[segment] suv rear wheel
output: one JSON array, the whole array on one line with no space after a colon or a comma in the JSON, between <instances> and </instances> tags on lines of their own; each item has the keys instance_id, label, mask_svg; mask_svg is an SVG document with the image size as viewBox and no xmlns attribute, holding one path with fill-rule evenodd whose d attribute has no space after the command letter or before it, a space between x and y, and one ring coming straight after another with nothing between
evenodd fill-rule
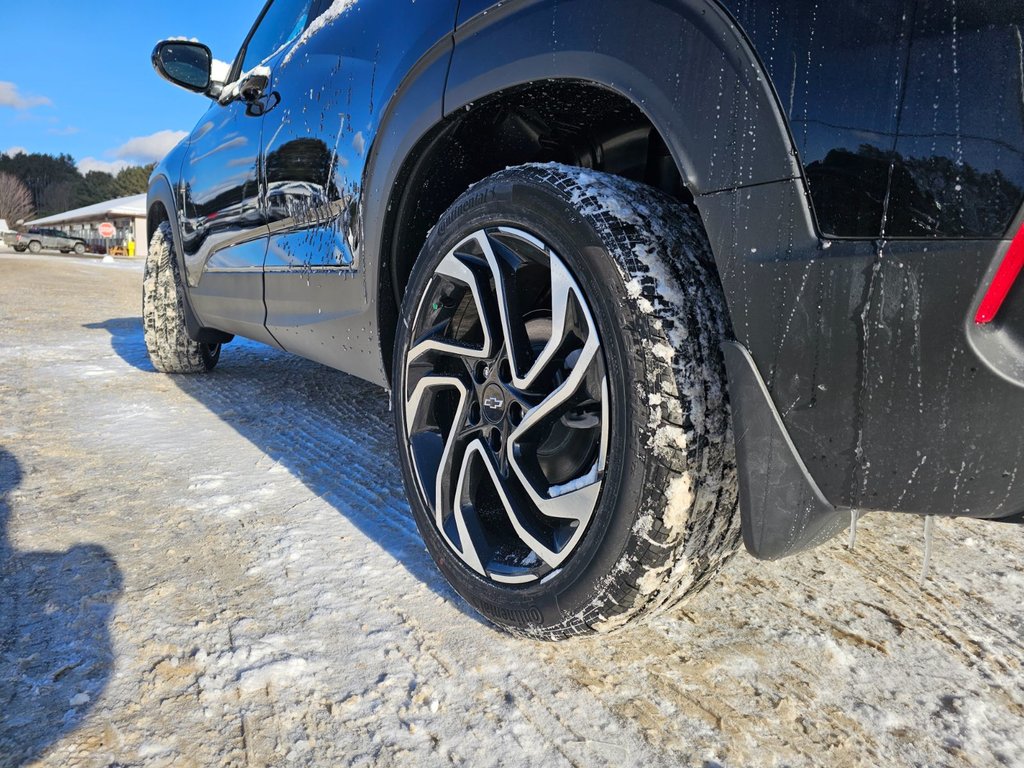
<instances>
[{"instance_id":1,"label":"suv rear wheel","mask_svg":"<svg viewBox=\"0 0 1024 768\"><path fill-rule=\"evenodd\" d=\"M437 565L463 597L491 621L517 634L553 639L616 628L635 617L675 604L704 586L739 545L734 451L719 344L727 328L724 304L701 223L693 211L651 188L616 177L560 165L509 168L474 186L450 207L427 239L406 291L395 355L396 424L405 481L417 523Z\"/></svg>"}]
</instances>

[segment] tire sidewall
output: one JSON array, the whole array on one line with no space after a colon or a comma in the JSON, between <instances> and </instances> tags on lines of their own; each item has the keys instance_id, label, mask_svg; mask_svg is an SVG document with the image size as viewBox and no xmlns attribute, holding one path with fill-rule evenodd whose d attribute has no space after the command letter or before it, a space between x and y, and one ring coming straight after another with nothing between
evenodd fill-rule
<instances>
[{"instance_id":1,"label":"tire sidewall","mask_svg":"<svg viewBox=\"0 0 1024 768\"><path fill-rule=\"evenodd\" d=\"M646 361L642 341L648 321L625 300L624 279L601 236L569 202L550 188L527 180L496 179L481 182L451 208L428 238L409 283L397 340L394 379L399 397L405 398L404 357L409 344L408 330L439 261L465 237L484 227L511 226L531 233L552 249L572 272L588 303L601 340L609 384L610 414L609 459L597 509L578 547L555 576L524 587L501 586L473 572L446 544L436 530L415 478L408 447L402 406L395 409L402 468L416 520L432 557L459 593L480 612L497 623L523 632L578 623L586 610L603 592L603 583L632 545L638 513L645 507L647 423Z\"/></svg>"}]
</instances>

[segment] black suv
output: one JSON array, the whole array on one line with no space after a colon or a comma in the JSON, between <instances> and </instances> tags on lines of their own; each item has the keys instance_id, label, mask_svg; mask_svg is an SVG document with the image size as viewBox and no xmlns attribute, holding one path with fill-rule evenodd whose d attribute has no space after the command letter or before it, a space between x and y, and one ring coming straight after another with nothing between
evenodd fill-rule
<instances>
[{"instance_id":1,"label":"black suv","mask_svg":"<svg viewBox=\"0 0 1024 768\"><path fill-rule=\"evenodd\" d=\"M144 287L145 338L155 368L172 374L210 371L234 334L264 342L380 384L392 392L399 452L413 515L439 568L474 608L512 632L550 638L608 630L702 589L742 540L755 557L776 559L824 542L863 512L879 510L1021 522L1024 506L1024 304L1024 133L1023 4L1015 0L864 0L827 3L773 0L445 0L270 0L230 66L196 43L171 39L156 46L153 63L164 77L213 100L195 129L154 172L149 193L150 248Z\"/></svg>"}]
</instances>

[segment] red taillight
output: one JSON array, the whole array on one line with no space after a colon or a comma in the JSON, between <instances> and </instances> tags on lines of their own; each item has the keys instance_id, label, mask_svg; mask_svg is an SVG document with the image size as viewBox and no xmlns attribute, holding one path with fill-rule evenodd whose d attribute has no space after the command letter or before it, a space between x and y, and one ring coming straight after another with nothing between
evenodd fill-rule
<instances>
[{"instance_id":1,"label":"red taillight","mask_svg":"<svg viewBox=\"0 0 1024 768\"><path fill-rule=\"evenodd\" d=\"M978 309L975 320L976 324L985 324L994 320L1013 285L1024 267L1024 226L1023 224L1010 246Z\"/></svg>"}]
</instances>

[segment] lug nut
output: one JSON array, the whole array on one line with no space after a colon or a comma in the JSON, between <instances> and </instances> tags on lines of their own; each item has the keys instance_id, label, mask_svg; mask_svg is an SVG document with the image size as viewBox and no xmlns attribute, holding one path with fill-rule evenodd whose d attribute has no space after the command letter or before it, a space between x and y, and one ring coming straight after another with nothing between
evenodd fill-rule
<instances>
[{"instance_id":1,"label":"lug nut","mask_svg":"<svg viewBox=\"0 0 1024 768\"><path fill-rule=\"evenodd\" d=\"M490 374L490 369L489 364L483 361L479 361L474 368L474 378L478 384L483 384Z\"/></svg>"}]
</instances>

